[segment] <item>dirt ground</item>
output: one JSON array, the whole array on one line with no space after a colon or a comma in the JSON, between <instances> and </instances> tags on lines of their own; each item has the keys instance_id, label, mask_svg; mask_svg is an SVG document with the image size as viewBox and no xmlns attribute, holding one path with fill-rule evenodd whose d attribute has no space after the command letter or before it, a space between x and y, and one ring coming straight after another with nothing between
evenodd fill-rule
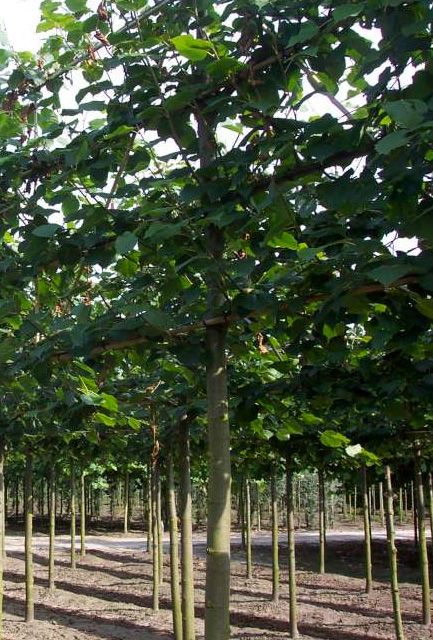
<instances>
[{"instance_id":1,"label":"dirt ground","mask_svg":"<svg viewBox=\"0 0 433 640\"><path fill-rule=\"evenodd\" d=\"M109 548L90 550L84 559L79 559L76 571L69 569L69 554L65 548L57 553L57 589L54 595L49 594L47 588L47 549L39 546L34 552L36 621L30 625L23 622L24 604L24 566L22 550L8 551L5 576L5 640L161 640L171 637L171 621L168 554L165 554L164 583L161 589L160 613L154 615L151 610L151 566L149 553ZM330 536L327 553L327 575L318 576L315 572L318 562L317 544L301 542L297 548L299 574L297 579L300 611L300 632L303 639L321 638L327 640L390 640L394 637L391 599L387 576L387 557L384 540L378 540L373 543L375 582L373 595L363 594L362 541L334 539ZM232 580L232 637L239 640L281 640L288 637L287 552L282 545L280 558L281 574L281 600L277 605L270 602L271 586L271 559L269 546L258 536L259 543L254 546L255 575L251 581L246 580L243 554L238 546L233 547ZM425 640L433 638L433 631L421 626L421 602L416 555L412 540L401 540L399 544L401 590L406 640ZM195 559L197 629L199 638L203 636L204 559L200 553Z\"/></svg>"}]
</instances>

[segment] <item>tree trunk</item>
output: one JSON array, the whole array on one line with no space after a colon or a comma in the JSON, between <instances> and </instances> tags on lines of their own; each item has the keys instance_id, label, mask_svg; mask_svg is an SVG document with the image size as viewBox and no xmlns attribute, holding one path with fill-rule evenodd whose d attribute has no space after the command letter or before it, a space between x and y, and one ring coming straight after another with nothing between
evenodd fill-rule
<instances>
[{"instance_id":1,"label":"tree trunk","mask_svg":"<svg viewBox=\"0 0 433 640\"><path fill-rule=\"evenodd\" d=\"M251 529L251 489L250 480L246 478L245 485L245 495L246 525L246 571L247 579L252 579L252 552Z\"/></svg>"},{"instance_id":2,"label":"tree trunk","mask_svg":"<svg viewBox=\"0 0 433 640\"><path fill-rule=\"evenodd\" d=\"M391 588L393 607L393 614L396 637L396 640L404 640L404 634L402 621L400 599L398 578L397 557L397 551L395 543L394 520L393 495L391 476L391 471L389 465L385 465L385 477L386 497L385 504L387 539L391 579Z\"/></svg>"},{"instance_id":3,"label":"tree trunk","mask_svg":"<svg viewBox=\"0 0 433 640\"><path fill-rule=\"evenodd\" d=\"M70 507L71 518L70 529L70 563L71 569L76 570L76 494L75 471L75 466L74 462L71 462L70 471L70 490L71 494Z\"/></svg>"},{"instance_id":4,"label":"tree trunk","mask_svg":"<svg viewBox=\"0 0 433 640\"><path fill-rule=\"evenodd\" d=\"M271 491L272 513L272 598L273 602L279 602L279 533L278 510L277 492L275 475L273 474L271 478Z\"/></svg>"},{"instance_id":5,"label":"tree trunk","mask_svg":"<svg viewBox=\"0 0 433 640\"><path fill-rule=\"evenodd\" d=\"M124 478L124 493L123 497L124 517L124 535L128 534L129 524L129 493L130 495L129 486L129 472L126 472Z\"/></svg>"},{"instance_id":6,"label":"tree trunk","mask_svg":"<svg viewBox=\"0 0 433 640\"><path fill-rule=\"evenodd\" d=\"M241 538L241 547L244 552L246 548L246 540L245 529L246 531L245 522L245 511L244 488L244 483L243 476L241 476L239 487L239 504L240 516Z\"/></svg>"},{"instance_id":7,"label":"tree trunk","mask_svg":"<svg viewBox=\"0 0 433 640\"><path fill-rule=\"evenodd\" d=\"M192 494L190 470L190 458L191 460L188 417L186 417L179 422L179 456L180 478L180 505L181 527L181 571L182 593L182 612L183 640L195 640L195 600L193 566L192 516Z\"/></svg>"},{"instance_id":8,"label":"tree trunk","mask_svg":"<svg viewBox=\"0 0 433 640\"><path fill-rule=\"evenodd\" d=\"M33 622L34 618L34 586L33 563L32 537L33 529L33 462L31 453L27 453L26 457L25 476L24 506L25 516L25 580L26 592L25 615L25 621L29 623Z\"/></svg>"},{"instance_id":9,"label":"tree trunk","mask_svg":"<svg viewBox=\"0 0 433 640\"><path fill-rule=\"evenodd\" d=\"M160 587L163 583L163 540L162 517L162 506L161 483L161 479L160 466L158 466L157 483L156 505L157 507L157 523L158 545L158 564Z\"/></svg>"},{"instance_id":10,"label":"tree trunk","mask_svg":"<svg viewBox=\"0 0 433 640\"><path fill-rule=\"evenodd\" d=\"M354 491L354 505L353 520L356 521L357 515L357 487L355 484Z\"/></svg>"},{"instance_id":11,"label":"tree trunk","mask_svg":"<svg viewBox=\"0 0 433 640\"><path fill-rule=\"evenodd\" d=\"M370 517L368 495L368 491L367 470L365 464L362 469L363 487L363 510L364 532L365 557L366 584L365 589L367 594L371 593L373 589L372 572L371 540Z\"/></svg>"},{"instance_id":12,"label":"tree trunk","mask_svg":"<svg viewBox=\"0 0 433 640\"><path fill-rule=\"evenodd\" d=\"M86 547L85 549L86 542L86 491L85 474L83 470L80 479L81 489L80 512L80 554L81 558L84 558L86 554Z\"/></svg>"},{"instance_id":13,"label":"tree trunk","mask_svg":"<svg viewBox=\"0 0 433 640\"><path fill-rule=\"evenodd\" d=\"M399 491L399 524L402 525L403 523L403 490L400 486Z\"/></svg>"},{"instance_id":14,"label":"tree trunk","mask_svg":"<svg viewBox=\"0 0 433 640\"><path fill-rule=\"evenodd\" d=\"M55 546L56 524L56 504L55 467L53 463L52 463L49 480L49 516L50 520L49 527L49 560L48 573L49 591L52 592L55 590Z\"/></svg>"},{"instance_id":15,"label":"tree trunk","mask_svg":"<svg viewBox=\"0 0 433 640\"><path fill-rule=\"evenodd\" d=\"M418 546L418 518L416 501L415 490L413 481L411 481L411 502L412 514L412 518L414 533L414 543L416 549Z\"/></svg>"},{"instance_id":16,"label":"tree trunk","mask_svg":"<svg viewBox=\"0 0 433 640\"><path fill-rule=\"evenodd\" d=\"M5 446L3 442L0 445L0 515L2 523L4 523L5 502L5 488L4 473L5 451ZM0 557L0 639L3 640L3 608L4 586L4 566L5 554L1 552ZM1 548L5 549L5 527L2 525L1 532Z\"/></svg>"},{"instance_id":17,"label":"tree trunk","mask_svg":"<svg viewBox=\"0 0 433 640\"><path fill-rule=\"evenodd\" d=\"M228 417L227 381L226 366L226 330L222 327L206 327L206 340L208 356L207 363L208 436L209 452L207 543L206 589L205 596L205 640L228 640L230 636L229 607L230 599L230 528L231 510L230 487L231 482L230 461L230 435ZM217 236L209 244L210 248L219 243L220 231L216 229L211 236ZM212 255L216 255L215 249L211 249Z\"/></svg>"},{"instance_id":18,"label":"tree trunk","mask_svg":"<svg viewBox=\"0 0 433 640\"><path fill-rule=\"evenodd\" d=\"M294 521L295 519L294 510L293 474L289 457L287 455L286 464L286 483L287 505L287 521L288 543L288 558L289 580L289 613L290 635L293 640L297 640L299 637L297 621L297 596L296 573L295 529Z\"/></svg>"},{"instance_id":19,"label":"tree trunk","mask_svg":"<svg viewBox=\"0 0 433 640\"><path fill-rule=\"evenodd\" d=\"M421 448L417 443L415 451L415 468L417 513L418 517L419 541L419 547L420 563L422 582L422 592L423 624L428 627L431 622L430 599L429 566L426 535L425 524L425 506L423 480L421 465Z\"/></svg>"},{"instance_id":20,"label":"tree trunk","mask_svg":"<svg viewBox=\"0 0 433 640\"><path fill-rule=\"evenodd\" d=\"M153 462L152 469L152 528L153 526L152 535L152 550L153 572L153 612L159 612L159 587L160 583L159 570L159 546L158 542L159 538L158 531L158 510L157 505L158 479L159 469L156 461Z\"/></svg>"},{"instance_id":21,"label":"tree trunk","mask_svg":"<svg viewBox=\"0 0 433 640\"><path fill-rule=\"evenodd\" d=\"M231 505L230 429L228 415L228 396L226 355L227 341L227 329L225 325L211 326L206 324L205 319L207 410L209 464L208 487L207 549L205 600L205 640L228 640L230 636L229 608L230 602L230 553ZM224 287L218 266L223 258L225 246L224 230L209 222L206 228L205 246L210 268L206 275L207 296L206 317L213 317L225 303ZM211 118L197 111L196 115L199 151L200 169L207 169L216 154L216 145ZM202 33L199 25L198 34Z\"/></svg>"},{"instance_id":22,"label":"tree trunk","mask_svg":"<svg viewBox=\"0 0 433 640\"><path fill-rule=\"evenodd\" d=\"M260 491L260 487L258 483L256 485L257 511L257 531L261 533L261 508Z\"/></svg>"},{"instance_id":23,"label":"tree trunk","mask_svg":"<svg viewBox=\"0 0 433 640\"><path fill-rule=\"evenodd\" d=\"M151 551L153 543L152 541L153 529L153 521L152 498L152 474L151 465L148 466L147 483L147 539L147 553Z\"/></svg>"},{"instance_id":24,"label":"tree trunk","mask_svg":"<svg viewBox=\"0 0 433 640\"><path fill-rule=\"evenodd\" d=\"M380 517L381 525L384 526L385 524L384 504L383 493L383 482L379 482L379 505Z\"/></svg>"},{"instance_id":25,"label":"tree trunk","mask_svg":"<svg viewBox=\"0 0 433 640\"><path fill-rule=\"evenodd\" d=\"M179 578L178 538L178 531L176 505L173 460L171 454L168 461L168 481L167 485L168 493L169 521L170 545L170 563L171 585L171 605L172 611L174 636L175 640L182 640L183 636L182 629L182 617Z\"/></svg>"},{"instance_id":26,"label":"tree trunk","mask_svg":"<svg viewBox=\"0 0 433 640\"><path fill-rule=\"evenodd\" d=\"M325 483L323 469L318 471L319 513L319 548L320 554L319 571L320 575L325 573L325 561L326 539L326 519L325 496Z\"/></svg>"},{"instance_id":27,"label":"tree trunk","mask_svg":"<svg viewBox=\"0 0 433 640\"><path fill-rule=\"evenodd\" d=\"M428 474L428 495L429 517L430 525L431 545L433 549L433 477L430 471Z\"/></svg>"}]
</instances>

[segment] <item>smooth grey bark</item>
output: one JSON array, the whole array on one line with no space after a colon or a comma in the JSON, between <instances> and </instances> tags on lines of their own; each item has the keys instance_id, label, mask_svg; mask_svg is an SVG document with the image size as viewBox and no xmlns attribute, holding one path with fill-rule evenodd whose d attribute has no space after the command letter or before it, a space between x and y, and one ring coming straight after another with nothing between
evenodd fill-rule
<instances>
[{"instance_id":1,"label":"smooth grey bark","mask_svg":"<svg viewBox=\"0 0 433 640\"><path fill-rule=\"evenodd\" d=\"M168 480L167 485L169 516L170 554L170 561L171 591L173 626L174 636L175 640L183 640L182 623L181 599L179 579L178 535L175 486L173 462L171 454L168 460Z\"/></svg>"},{"instance_id":2,"label":"smooth grey bark","mask_svg":"<svg viewBox=\"0 0 433 640\"><path fill-rule=\"evenodd\" d=\"M0 444L0 515L2 524L1 531L1 548L3 549L5 545L5 525L4 527L5 520L4 516L5 512L5 506L6 502L5 493L4 467L5 459L5 445L3 441ZM0 640L3 640L3 610L4 588L4 566L5 556L3 552L0 555Z\"/></svg>"},{"instance_id":3,"label":"smooth grey bark","mask_svg":"<svg viewBox=\"0 0 433 640\"><path fill-rule=\"evenodd\" d=\"M425 504L423 478L421 464L421 449L418 442L415 449L415 468L416 490L416 507L418 518L419 542L419 551L422 587L422 598L423 624L428 627L431 623L430 592L429 569L429 565L426 534L425 523Z\"/></svg>"},{"instance_id":4,"label":"smooth grey bark","mask_svg":"<svg viewBox=\"0 0 433 640\"><path fill-rule=\"evenodd\" d=\"M369 506L368 493L368 482L366 465L364 465L362 469L363 487L363 511L364 533L365 557L365 572L366 584L365 589L367 594L371 593L373 589L372 568L371 543L371 527Z\"/></svg>"},{"instance_id":5,"label":"smooth grey bark","mask_svg":"<svg viewBox=\"0 0 433 640\"><path fill-rule=\"evenodd\" d=\"M76 493L75 470L75 465L73 461L71 461L70 470L70 489L71 493L70 508L71 519L70 528L70 561L71 569L76 570Z\"/></svg>"},{"instance_id":6,"label":"smooth grey bark","mask_svg":"<svg viewBox=\"0 0 433 640\"><path fill-rule=\"evenodd\" d=\"M152 534L152 551L153 573L153 612L159 612L159 588L160 584L159 567L159 551L158 516L157 500L158 486L158 479L159 471L157 463L154 461L152 468L152 525L153 529Z\"/></svg>"},{"instance_id":7,"label":"smooth grey bark","mask_svg":"<svg viewBox=\"0 0 433 640\"><path fill-rule=\"evenodd\" d=\"M279 598L279 584L280 580L279 575L279 529L278 506L277 492L275 475L273 474L271 478L271 495L272 517L272 598L273 602L278 602Z\"/></svg>"},{"instance_id":8,"label":"smooth grey bark","mask_svg":"<svg viewBox=\"0 0 433 640\"><path fill-rule=\"evenodd\" d=\"M80 478L80 524L80 554L81 558L84 558L86 554L86 493L85 474L82 470Z\"/></svg>"},{"instance_id":9,"label":"smooth grey bark","mask_svg":"<svg viewBox=\"0 0 433 640\"><path fill-rule=\"evenodd\" d=\"M129 514L130 492L130 478L129 473L127 470L124 477L123 507L124 523L124 534L128 534L129 526Z\"/></svg>"},{"instance_id":10,"label":"smooth grey bark","mask_svg":"<svg viewBox=\"0 0 433 640\"><path fill-rule=\"evenodd\" d=\"M298 615L297 610L297 596L296 573L295 529L293 475L289 456L286 457L286 483L287 505L287 521L288 543L288 558L289 580L289 617L290 633L292 640L297 640L299 635L297 619Z\"/></svg>"},{"instance_id":11,"label":"smooth grey bark","mask_svg":"<svg viewBox=\"0 0 433 640\"><path fill-rule=\"evenodd\" d=\"M387 544L389 557L391 580L391 591L393 607L393 617L396 636L396 640L404 640L404 633L402 621L401 610L398 576L397 559L397 551L395 542L394 519L393 492L390 465L385 465L385 488L386 492L385 507L387 538Z\"/></svg>"},{"instance_id":12,"label":"smooth grey bark","mask_svg":"<svg viewBox=\"0 0 433 640\"><path fill-rule=\"evenodd\" d=\"M319 469L318 472L318 487L319 519L319 573L324 575L325 571L326 538L326 517L325 494L325 482L323 470Z\"/></svg>"},{"instance_id":13,"label":"smooth grey bark","mask_svg":"<svg viewBox=\"0 0 433 640\"><path fill-rule=\"evenodd\" d=\"M157 525L158 541L158 564L160 587L163 583L163 532L162 525L163 527L162 518L162 498L161 479L160 466L158 466L157 483L156 505L157 507Z\"/></svg>"},{"instance_id":14,"label":"smooth grey bark","mask_svg":"<svg viewBox=\"0 0 433 640\"><path fill-rule=\"evenodd\" d=\"M181 573L182 595L182 616L183 640L195 640L195 603L193 561L192 518L192 491L190 469L191 454L190 449L189 424L188 417L184 415L179 424L179 460L180 482L180 505L181 527Z\"/></svg>"},{"instance_id":15,"label":"smooth grey bark","mask_svg":"<svg viewBox=\"0 0 433 640\"><path fill-rule=\"evenodd\" d=\"M32 454L27 451L26 458L24 489L25 534L25 584L26 592L25 615L25 621L29 623L33 622L34 618L34 584L32 540L33 532L33 461Z\"/></svg>"},{"instance_id":16,"label":"smooth grey bark","mask_svg":"<svg viewBox=\"0 0 433 640\"><path fill-rule=\"evenodd\" d=\"M246 525L246 571L247 579L252 579L252 545L251 522L251 487L250 480L247 478L245 482L245 495Z\"/></svg>"},{"instance_id":17,"label":"smooth grey bark","mask_svg":"<svg viewBox=\"0 0 433 640\"><path fill-rule=\"evenodd\" d=\"M148 465L147 482L147 552L151 552L152 548L153 517L152 508L152 474L151 465Z\"/></svg>"},{"instance_id":18,"label":"smooth grey bark","mask_svg":"<svg viewBox=\"0 0 433 640\"><path fill-rule=\"evenodd\" d=\"M227 329L225 325L213 326L207 325L206 330L206 372L208 440L209 461L207 539L205 603L205 640L228 640L230 636L229 610L230 606L230 552L231 504L230 432L228 414L228 396L226 355L227 341ZM223 286L219 271L216 267L222 260L225 247L224 231L211 222L206 229L206 249L210 266L206 277L207 291L207 304L206 317L211 317L220 310L225 301ZM199 146L200 167L204 169L209 166L215 154L216 146L211 124L199 110L196 115Z\"/></svg>"},{"instance_id":19,"label":"smooth grey bark","mask_svg":"<svg viewBox=\"0 0 433 640\"><path fill-rule=\"evenodd\" d=\"M49 558L48 575L49 589L51 592L55 590L55 546L56 524L56 478L55 465L52 463L49 480L49 517L50 521L49 528Z\"/></svg>"}]
</instances>

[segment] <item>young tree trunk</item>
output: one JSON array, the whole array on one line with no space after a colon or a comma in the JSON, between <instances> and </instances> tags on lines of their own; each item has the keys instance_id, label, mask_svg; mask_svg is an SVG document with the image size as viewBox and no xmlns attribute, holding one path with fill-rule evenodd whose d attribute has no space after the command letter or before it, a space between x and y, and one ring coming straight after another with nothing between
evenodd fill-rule
<instances>
[{"instance_id":1,"label":"young tree trunk","mask_svg":"<svg viewBox=\"0 0 433 640\"><path fill-rule=\"evenodd\" d=\"M373 588L372 573L371 541L370 518L368 495L368 489L367 470L365 464L362 469L363 487L363 510L364 532L365 557L366 584L365 589L367 594L371 593Z\"/></svg>"},{"instance_id":2,"label":"young tree trunk","mask_svg":"<svg viewBox=\"0 0 433 640\"><path fill-rule=\"evenodd\" d=\"M163 527L162 516L162 504L161 477L160 466L158 466L157 483L156 505L157 507L157 522L158 544L158 561L159 575L160 587L163 583L163 532L162 525Z\"/></svg>"},{"instance_id":3,"label":"young tree trunk","mask_svg":"<svg viewBox=\"0 0 433 640\"><path fill-rule=\"evenodd\" d=\"M406 521L408 517L408 496L407 487L405 484L404 489L404 514Z\"/></svg>"},{"instance_id":4,"label":"young tree trunk","mask_svg":"<svg viewBox=\"0 0 433 640\"><path fill-rule=\"evenodd\" d=\"M355 485L354 490L354 505L353 520L356 521L357 515L357 485Z\"/></svg>"},{"instance_id":5,"label":"young tree trunk","mask_svg":"<svg viewBox=\"0 0 433 640\"><path fill-rule=\"evenodd\" d=\"M415 490L413 481L411 481L410 488L411 497L412 519L413 526L414 532L414 543L415 547L418 547L418 518L416 501Z\"/></svg>"},{"instance_id":6,"label":"young tree trunk","mask_svg":"<svg viewBox=\"0 0 433 640\"><path fill-rule=\"evenodd\" d=\"M245 485L245 499L246 521L246 571L247 579L252 579L252 552L251 529L251 489L250 480L246 478Z\"/></svg>"},{"instance_id":7,"label":"young tree trunk","mask_svg":"<svg viewBox=\"0 0 433 640\"><path fill-rule=\"evenodd\" d=\"M170 545L170 563L172 612L174 636L175 640L182 640L183 636L182 629L182 620L181 601L179 579L178 535L177 515L174 477L173 460L170 454L168 461L168 480L167 487L168 493L169 521Z\"/></svg>"},{"instance_id":8,"label":"young tree trunk","mask_svg":"<svg viewBox=\"0 0 433 640\"><path fill-rule=\"evenodd\" d=\"M183 640L195 640L195 603L193 561L192 520L192 493L190 469L190 463L191 455L190 450L189 427L188 417L186 415L179 423L179 456L180 478L180 505L181 527L181 572L182 594L182 612Z\"/></svg>"},{"instance_id":9,"label":"young tree trunk","mask_svg":"<svg viewBox=\"0 0 433 640\"><path fill-rule=\"evenodd\" d=\"M396 637L396 640L404 640L404 633L402 621L400 599L398 578L397 557L397 551L395 543L394 518L393 497L393 493L391 477L391 471L389 465L385 465L385 488L386 492L385 501L386 528L387 532L387 542L389 558L391 578L391 588L393 607L393 614Z\"/></svg>"},{"instance_id":10,"label":"young tree trunk","mask_svg":"<svg viewBox=\"0 0 433 640\"><path fill-rule=\"evenodd\" d=\"M325 496L325 487L324 472L320 469L318 472L318 489L319 497L318 495L319 511L319 548L320 554L319 571L320 575L325 573L325 562L326 540L326 519Z\"/></svg>"},{"instance_id":11,"label":"young tree trunk","mask_svg":"<svg viewBox=\"0 0 433 640\"><path fill-rule=\"evenodd\" d=\"M399 515L399 524L402 525L403 523L403 490L400 486L399 491L399 503L398 501L399 507L398 506Z\"/></svg>"},{"instance_id":12,"label":"young tree trunk","mask_svg":"<svg viewBox=\"0 0 433 640\"><path fill-rule=\"evenodd\" d=\"M288 558L289 580L289 615L290 633L292 640L297 640L299 637L297 621L297 597L296 574L295 530L293 475L290 460L288 455L286 461L286 483L287 505L287 521L288 543Z\"/></svg>"},{"instance_id":13,"label":"young tree trunk","mask_svg":"<svg viewBox=\"0 0 433 640\"><path fill-rule=\"evenodd\" d=\"M272 514L272 599L275 603L279 601L279 533L278 510L278 506L276 482L275 474L273 474L271 478L271 492Z\"/></svg>"},{"instance_id":14,"label":"young tree trunk","mask_svg":"<svg viewBox=\"0 0 433 640\"><path fill-rule=\"evenodd\" d=\"M55 546L56 524L56 488L55 484L56 480L55 475L55 465L52 463L49 480L49 516L50 520L49 525L49 558L48 573L49 591L52 592L55 590Z\"/></svg>"},{"instance_id":15,"label":"young tree trunk","mask_svg":"<svg viewBox=\"0 0 433 640\"><path fill-rule=\"evenodd\" d=\"M159 587L160 583L159 570L159 554L158 515L157 501L158 485L158 481L159 469L156 461L153 462L152 469L152 528L153 526L152 535L152 551L153 573L153 612L159 612Z\"/></svg>"},{"instance_id":16,"label":"young tree trunk","mask_svg":"<svg viewBox=\"0 0 433 640\"><path fill-rule=\"evenodd\" d=\"M383 491L383 482L379 482L379 505L380 517L381 525L384 526L385 524L384 504Z\"/></svg>"},{"instance_id":17,"label":"young tree trunk","mask_svg":"<svg viewBox=\"0 0 433 640\"><path fill-rule=\"evenodd\" d=\"M243 476L241 476L239 487L239 506L240 516L241 538L241 547L244 552L246 549L246 536L245 515L245 511L244 488L244 483Z\"/></svg>"},{"instance_id":18,"label":"young tree trunk","mask_svg":"<svg viewBox=\"0 0 433 640\"><path fill-rule=\"evenodd\" d=\"M431 471L428 474L428 498L429 514L430 528L431 544L433 549L433 477Z\"/></svg>"},{"instance_id":19,"label":"young tree trunk","mask_svg":"<svg viewBox=\"0 0 433 640\"><path fill-rule=\"evenodd\" d=\"M26 454L25 478L24 482L25 486L24 495L25 527L25 579L26 593L25 616L25 621L29 623L33 622L34 618L34 586L33 563L32 537L33 533L33 462L31 453Z\"/></svg>"},{"instance_id":20,"label":"young tree trunk","mask_svg":"<svg viewBox=\"0 0 433 640\"><path fill-rule=\"evenodd\" d=\"M152 539L153 529L153 521L152 498L152 474L151 465L148 466L147 481L147 553L151 551L153 543Z\"/></svg>"},{"instance_id":21,"label":"young tree trunk","mask_svg":"<svg viewBox=\"0 0 433 640\"><path fill-rule=\"evenodd\" d=\"M257 531L261 533L261 511L260 488L259 483L256 483L256 489L257 509Z\"/></svg>"},{"instance_id":22,"label":"young tree trunk","mask_svg":"<svg viewBox=\"0 0 433 640\"><path fill-rule=\"evenodd\" d=\"M71 520L70 527L70 563L71 569L76 570L76 493L75 470L75 465L72 460L70 467L70 490L71 494L70 505Z\"/></svg>"},{"instance_id":23,"label":"young tree trunk","mask_svg":"<svg viewBox=\"0 0 433 640\"><path fill-rule=\"evenodd\" d=\"M415 452L415 468L417 508L419 535L419 547L420 563L422 582L422 596L423 618L423 624L427 627L431 622L430 597L429 566L427 544L425 525L425 507L423 479L421 464L421 448L417 442Z\"/></svg>"},{"instance_id":24,"label":"young tree trunk","mask_svg":"<svg viewBox=\"0 0 433 640\"><path fill-rule=\"evenodd\" d=\"M80 480L81 495L80 506L80 554L81 558L84 558L86 554L86 496L86 491L85 474L82 470Z\"/></svg>"},{"instance_id":25,"label":"young tree trunk","mask_svg":"<svg viewBox=\"0 0 433 640\"><path fill-rule=\"evenodd\" d=\"M1 521L4 522L5 502L5 486L4 473L5 451L5 446L2 441L0 444L0 513ZM3 609L4 587L4 564L5 556L3 552L0 555L0 639L3 640ZM2 525L1 532L1 548L5 548L5 527Z\"/></svg>"},{"instance_id":26,"label":"young tree trunk","mask_svg":"<svg viewBox=\"0 0 433 640\"><path fill-rule=\"evenodd\" d=\"M230 636L229 610L230 594L230 526L231 510L230 487L231 482L230 461L230 437L228 417L227 381L225 352L226 344L226 331L224 327L206 327L206 339L208 356L207 363L208 434L209 452L208 508L207 533L207 554L205 608L205 640L228 640ZM219 253L216 247L220 244L221 232L215 228L209 233L210 239L209 246L213 255L218 257ZM210 309L219 307L211 304ZM215 298L211 291L210 298Z\"/></svg>"},{"instance_id":27,"label":"young tree trunk","mask_svg":"<svg viewBox=\"0 0 433 640\"><path fill-rule=\"evenodd\" d=\"M230 431L228 415L228 394L226 352L227 344L227 328L224 324L218 325L207 325L205 319L207 410L209 464L208 486L206 582L205 593L205 640L228 640L230 636L229 608L230 600L230 543L231 521L231 475L230 452ZM224 287L218 266L223 258L225 243L224 231L212 222L207 225L205 243L210 267L206 276L207 295L206 318L213 317L225 303ZM197 111L196 116L199 150L200 168L205 169L209 166L216 152L212 118Z\"/></svg>"},{"instance_id":28,"label":"young tree trunk","mask_svg":"<svg viewBox=\"0 0 433 640\"><path fill-rule=\"evenodd\" d=\"M124 523L124 534L128 534L129 524L129 511L130 493L129 472L127 471L124 477L124 493L123 497Z\"/></svg>"}]
</instances>

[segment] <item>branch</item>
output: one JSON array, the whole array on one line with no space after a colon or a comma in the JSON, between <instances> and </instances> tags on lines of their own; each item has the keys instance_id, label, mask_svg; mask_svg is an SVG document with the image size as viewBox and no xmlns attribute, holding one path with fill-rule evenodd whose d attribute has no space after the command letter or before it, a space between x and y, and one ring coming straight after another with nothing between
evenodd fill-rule
<instances>
[{"instance_id":1,"label":"branch","mask_svg":"<svg viewBox=\"0 0 433 640\"><path fill-rule=\"evenodd\" d=\"M254 311L244 316L237 314L224 315L218 316L194 323L183 325L173 329L163 332L161 337L167 339L177 338L189 335L210 327L229 325L241 321L252 320L256 315ZM91 350L88 357L95 357L113 351L122 351L154 341L147 336L135 336L124 340L108 342L105 342ZM416 276L408 276L398 280L386 287L380 283L367 285L344 292L356 295L361 295L380 292L385 292L392 289L397 289L412 283L417 283L418 280ZM73 360L74 356L68 351L60 351L55 353L50 357L57 362L67 362ZM321 300L325 301L331 297L325 294L316 294L306 298L306 303L319 301ZM280 312L289 311L292 303L284 303L279 309Z\"/></svg>"}]
</instances>

